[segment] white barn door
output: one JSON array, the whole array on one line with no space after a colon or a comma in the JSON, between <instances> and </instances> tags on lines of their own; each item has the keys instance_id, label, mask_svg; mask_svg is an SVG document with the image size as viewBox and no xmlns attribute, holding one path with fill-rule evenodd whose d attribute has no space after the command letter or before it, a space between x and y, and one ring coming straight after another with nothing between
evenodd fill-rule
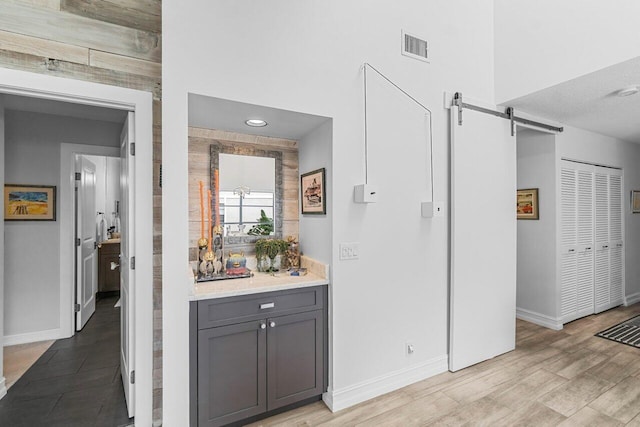
<instances>
[{"instance_id":1,"label":"white barn door","mask_svg":"<svg viewBox=\"0 0 640 427\"><path fill-rule=\"evenodd\" d=\"M458 108L451 108L451 258L449 370L456 371L515 349L516 263L516 142L511 133L509 120L467 109L463 110L464 122L458 125Z\"/></svg>"}]
</instances>

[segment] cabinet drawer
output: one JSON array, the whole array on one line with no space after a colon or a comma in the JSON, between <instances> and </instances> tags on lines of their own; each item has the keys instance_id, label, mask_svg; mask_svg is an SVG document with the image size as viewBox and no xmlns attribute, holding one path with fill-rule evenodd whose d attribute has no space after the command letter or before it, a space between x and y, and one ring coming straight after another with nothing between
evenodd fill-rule
<instances>
[{"instance_id":1,"label":"cabinet drawer","mask_svg":"<svg viewBox=\"0 0 640 427\"><path fill-rule=\"evenodd\" d=\"M296 313L320 309L324 307L324 297L323 286L280 291L267 292L242 296L198 301L198 329L203 329L264 318L279 315Z\"/></svg>"}]
</instances>

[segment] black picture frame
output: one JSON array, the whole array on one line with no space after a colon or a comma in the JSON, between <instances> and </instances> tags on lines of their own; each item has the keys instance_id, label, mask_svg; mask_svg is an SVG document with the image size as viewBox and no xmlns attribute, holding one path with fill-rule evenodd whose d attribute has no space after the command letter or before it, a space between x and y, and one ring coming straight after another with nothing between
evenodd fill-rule
<instances>
[{"instance_id":1,"label":"black picture frame","mask_svg":"<svg viewBox=\"0 0 640 427\"><path fill-rule=\"evenodd\" d=\"M322 168L306 173L300 175L300 187L301 213L304 215L326 215L326 168Z\"/></svg>"}]
</instances>

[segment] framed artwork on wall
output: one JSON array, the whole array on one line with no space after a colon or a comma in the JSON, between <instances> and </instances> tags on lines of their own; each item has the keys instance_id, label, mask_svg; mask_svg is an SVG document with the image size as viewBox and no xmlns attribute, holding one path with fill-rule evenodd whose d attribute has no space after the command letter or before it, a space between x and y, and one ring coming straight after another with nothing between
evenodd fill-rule
<instances>
[{"instance_id":1,"label":"framed artwork on wall","mask_svg":"<svg viewBox=\"0 0 640 427\"><path fill-rule=\"evenodd\" d=\"M6 221L56 221L56 186L23 185L6 184L4 190L4 211Z\"/></svg>"},{"instance_id":2,"label":"framed artwork on wall","mask_svg":"<svg viewBox=\"0 0 640 427\"><path fill-rule=\"evenodd\" d=\"M301 195L301 210L302 214L315 214L324 215L326 213L325 168L323 168L310 172L301 175L301 183L300 187Z\"/></svg>"},{"instance_id":3,"label":"framed artwork on wall","mask_svg":"<svg viewBox=\"0 0 640 427\"><path fill-rule=\"evenodd\" d=\"M538 188L533 189L521 189L517 190L517 204L516 208L517 214L517 219L524 219L539 220Z\"/></svg>"},{"instance_id":4,"label":"framed artwork on wall","mask_svg":"<svg viewBox=\"0 0 640 427\"><path fill-rule=\"evenodd\" d=\"M640 190L632 190L631 193L631 212L634 213L640 213Z\"/></svg>"}]
</instances>

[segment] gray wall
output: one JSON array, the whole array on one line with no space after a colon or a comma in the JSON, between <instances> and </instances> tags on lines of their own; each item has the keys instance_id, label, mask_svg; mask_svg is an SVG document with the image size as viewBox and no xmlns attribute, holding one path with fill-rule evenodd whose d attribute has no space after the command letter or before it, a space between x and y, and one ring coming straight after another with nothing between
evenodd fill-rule
<instances>
[{"instance_id":1,"label":"gray wall","mask_svg":"<svg viewBox=\"0 0 640 427\"><path fill-rule=\"evenodd\" d=\"M299 167L300 175L321 168L326 168L326 181L325 185L326 193L327 215L300 215L299 230L299 238L301 251L307 256L327 264L331 264L332 242L331 238L332 222L331 211L332 193L332 137L333 127L332 120L327 120L326 122L299 140Z\"/></svg>"},{"instance_id":2,"label":"gray wall","mask_svg":"<svg viewBox=\"0 0 640 427\"><path fill-rule=\"evenodd\" d=\"M58 251L60 235L59 221L51 222L8 222L4 224L5 240L5 271L4 336L15 340L24 334L34 334L59 328L60 274L59 255ZM60 186L60 143L69 143L108 146L119 146L120 124L35 113L6 110L6 119L4 173L6 182L18 184L35 184Z\"/></svg>"},{"instance_id":3,"label":"gray wall","mask_svg":"<svg viewBox=\"0 0 640 427\"><path fill-rule=\"evenodd\" d=\"M556 252L556 212L555 135L548 134L532 130L524 130L517 133L517 189L539 188L539 220L517 220L517 307L556 318Z\"/></svg>"}]
</instances>

